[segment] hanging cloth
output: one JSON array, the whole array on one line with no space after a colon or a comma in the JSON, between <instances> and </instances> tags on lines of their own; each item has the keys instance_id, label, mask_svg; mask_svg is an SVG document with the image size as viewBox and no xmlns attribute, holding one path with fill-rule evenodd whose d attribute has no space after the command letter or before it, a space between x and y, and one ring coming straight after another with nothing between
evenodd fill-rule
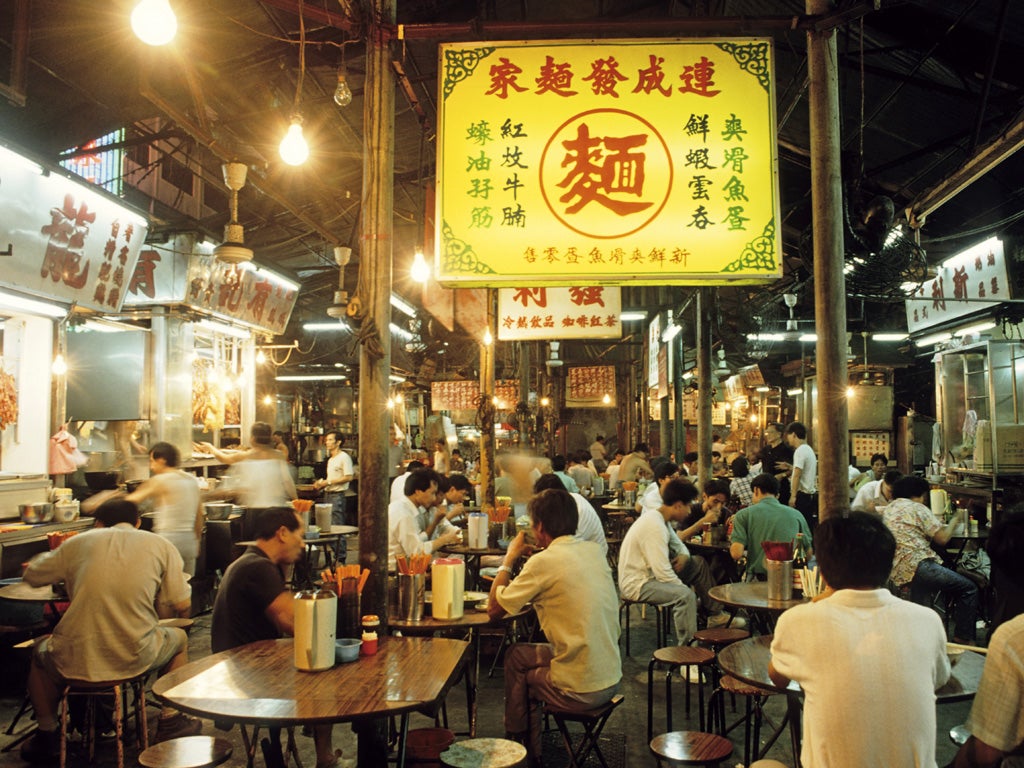
<instances>
[{"instance_id":1,"label":"hanging cloth","mask_svg":"<svg viewBox=\"0 0 1024 768\"><path fill-rule=\"evenodd\" d=\"M75 472L79 467L85 465L89 459L78 449L76 438L67 431L66 423L50 439L49 474L66 474Z\"/></svg>"}]
</instances>

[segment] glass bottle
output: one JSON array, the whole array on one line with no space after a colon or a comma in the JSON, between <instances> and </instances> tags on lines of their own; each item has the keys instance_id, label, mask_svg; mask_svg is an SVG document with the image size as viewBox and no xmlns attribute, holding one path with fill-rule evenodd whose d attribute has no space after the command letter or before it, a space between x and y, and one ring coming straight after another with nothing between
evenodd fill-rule
<instances>
[{"instance_id":1,"label":"glass bottle","mask_svg":"<svg viewBox=\"0 0 1024 768\"><path fill-rule=\"evenodd\" d=\"M800 599L803 595L802 583L800 574L808 567L807 549L803 534L802 532L797 532L793 550L793 598Z\"/></svg>"}]
</instances>

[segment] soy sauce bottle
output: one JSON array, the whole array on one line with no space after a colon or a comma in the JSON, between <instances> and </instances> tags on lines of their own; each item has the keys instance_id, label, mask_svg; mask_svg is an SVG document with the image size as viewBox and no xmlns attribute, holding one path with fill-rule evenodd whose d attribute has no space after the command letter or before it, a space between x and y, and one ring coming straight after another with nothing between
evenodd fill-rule
<instances>
[{"instance_id":1,"label":"soy sauce bottle","mask_svg":"<svg viewBox=\"0 0 1024 768\"><path fill-rule=\"evenodd\" d=\"M798 599L803 597L802 583L800 579L800 575L804 569L808 567L807 546L802 532L798 532L796 538L794 546L793 567L793 598Z\"/></svg>"}]
</instances>

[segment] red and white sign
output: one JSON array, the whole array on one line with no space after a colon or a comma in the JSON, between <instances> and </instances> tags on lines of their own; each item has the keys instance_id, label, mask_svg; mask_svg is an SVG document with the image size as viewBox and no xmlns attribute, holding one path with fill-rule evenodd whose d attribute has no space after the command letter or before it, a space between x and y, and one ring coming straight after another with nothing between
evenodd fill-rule
<instances>
[{"instance_id":1,"label":"red and white sign","mask_svg":"<svg viewBox=\"0 0 1024 768\"><path fill-rule=\"evenodd\" d=\"M498 289L498 340L560 340L574 338L621 338L621 289L617 287L588 286L563 288L545 287Z\"/></svg>"}]
</instances>

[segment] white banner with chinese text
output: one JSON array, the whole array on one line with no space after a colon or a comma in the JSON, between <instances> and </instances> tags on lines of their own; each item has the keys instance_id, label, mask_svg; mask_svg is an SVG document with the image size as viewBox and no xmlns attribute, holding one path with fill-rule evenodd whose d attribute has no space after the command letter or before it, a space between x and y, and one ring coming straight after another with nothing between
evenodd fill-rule
<instances>
[{"instance_id":1,"label":"white banner with chinese text","mask_svg":"<svg viewBox=\"0 0 1024 768\"><path fill-rule=\"evenodd\" d=\"M621 289L617 287L538 287L528 288L502 289L498 291L498 340L519 340L587 338L621 338Z\"/></svg>"}]
</instances>

